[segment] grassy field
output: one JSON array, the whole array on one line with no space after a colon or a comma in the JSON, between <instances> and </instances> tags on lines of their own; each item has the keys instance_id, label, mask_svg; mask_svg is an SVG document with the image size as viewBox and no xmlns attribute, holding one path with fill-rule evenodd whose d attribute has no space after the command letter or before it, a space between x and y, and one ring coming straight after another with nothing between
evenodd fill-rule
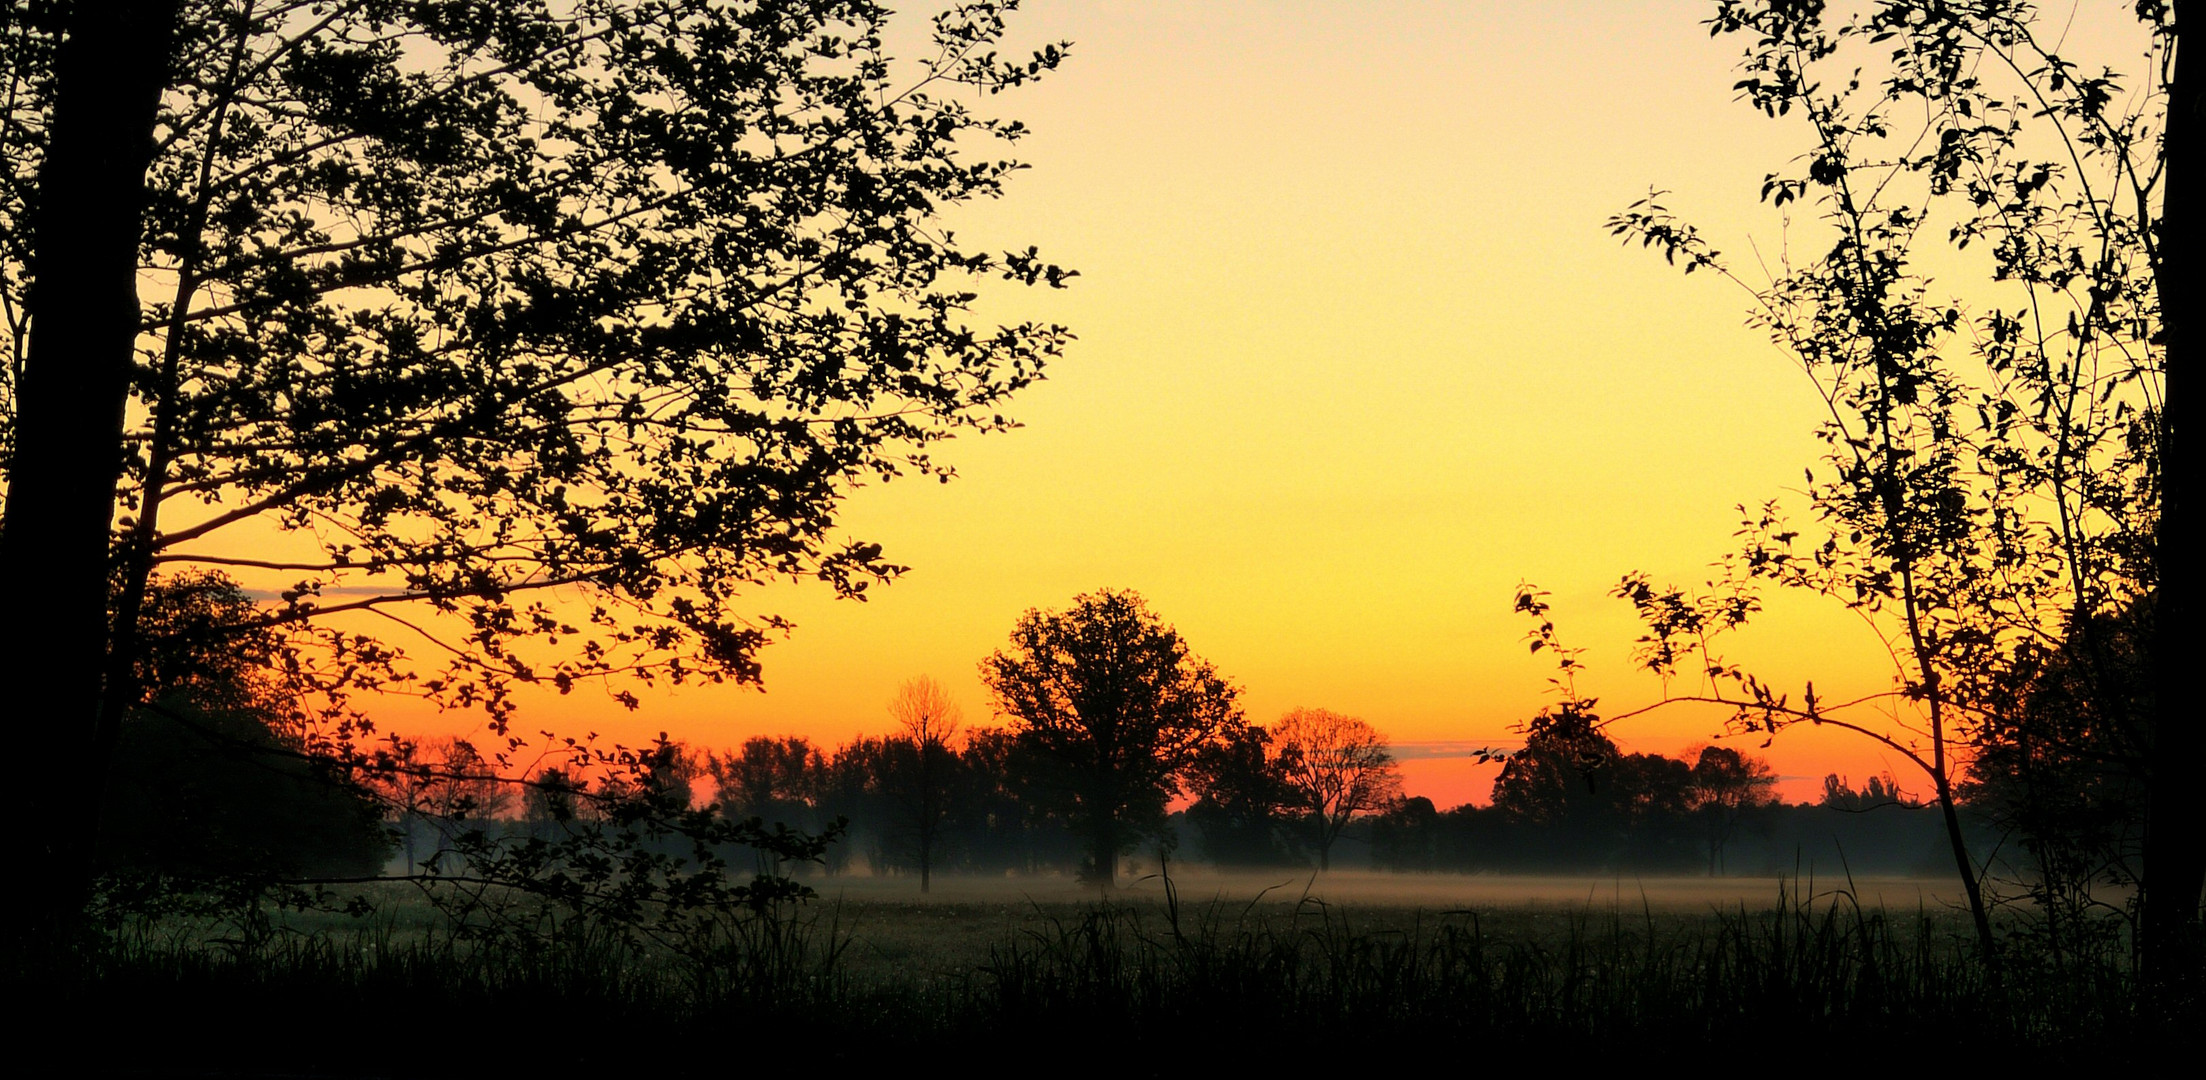
<instances>
[{"instance_id":1,"label":"grassy field","mask_svg":"<svg viewBox=\"0 0 2206 1080\"><path fill-rule=\"evenodd\" d=\"M139 1033L112 1064L143 1075L261 1073L406 1076L554 1065L706 1076L745 1067L885 1064L939 1056L1138 1075L1205 1064L1302 1068L1319 1061L1349 1062L1392 1043L1448 1046L1458 1056L1505 1046L1633 1055L1634 1061L1789 1060L1842 1050L1868 1063L1952 1058L1976 1065L2124 1060L2157 1035L2133 1015L2126 954L2044 957L2018 931L1996 968L1973 953L1966 918L1943 903L1941 883L1904 881L1606 880L1332 874L1316 880L1189 873L1131 880L1108 897L1059 879L945 880L923 898L908 879L827 880L818 901L695 931L680 940L626 941L582 919L546 937L468 940L413 895L382 888L372 917L285 913L244 934L237 920L158 919L110 936L74 982L40 989L56 1024L92 1011Z\"/></svg>"},{"instance_id":2,"label":"grassy field","mask_svg":"<svg viewBox=\"0 0 2206 1080\"><path fill-rule=\"evenodd\" d=\"M1173 869L1170 889L1154 874L1124 880L1109 896L1068 879L939 879L924 897L909 878L853 878L815 883L822 895L813 910L848 940L843 970L867 981L920 972L951 974L976 970L1004 945L1050 940L1103 904L1143 934L1171 935L1170 900L1176 900L1183 936L1199 928L1215 936L1228 930L1277 936L1340 931L1377 938L1428 935L1449 927L1477 930L1493 943L1533 945L1614 924L1677 934L1784 903L1851 904L1922 918L1945 934L1968 933L1965 915L1949 905L1959 891L1944 880L1886 879L1828 882L1766 878L1605 878L1332 872L1322 876Z\"/></svg>"}]
</instances>

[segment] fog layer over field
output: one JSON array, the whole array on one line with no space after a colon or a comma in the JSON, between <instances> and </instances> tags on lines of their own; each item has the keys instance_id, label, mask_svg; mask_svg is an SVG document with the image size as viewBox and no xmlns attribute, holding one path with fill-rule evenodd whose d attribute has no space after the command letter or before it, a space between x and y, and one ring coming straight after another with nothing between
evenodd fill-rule
<instances>
[{"instance_id":1,"label":"fog layer over field","mask_svg":"<svg viewBox=\"0 0 2206 1080\"><path fill-rule=\"evenodd\" d=\"M1897 877L1847 878L1842 871L1803 871L1796 877L1574 876L1412 874L1360 871L1306 872L1223 872L1205 866L1171 866L1171 884L1183 905L1223 904L1274 912L1308 902L1336 908L1411 908L1436 912L1537 906L1585 909L1593 912L1654 910L1663 912L1761 910L1804 896L1821 904L1851 894L1863 907L1883 907L1893 911L1938 910L1962 902L1960 885L1954 879ZM913 878L896 876L842 876L816 883L824 902L943 904L1055 905L1095 901L1107 895L1070 877L936 877L930 893L921 895ZM1153 862L1134 868L1108 896L1110 902L1140 905L1164 902L1168 891Z\"/></svg>"}]
</instances>

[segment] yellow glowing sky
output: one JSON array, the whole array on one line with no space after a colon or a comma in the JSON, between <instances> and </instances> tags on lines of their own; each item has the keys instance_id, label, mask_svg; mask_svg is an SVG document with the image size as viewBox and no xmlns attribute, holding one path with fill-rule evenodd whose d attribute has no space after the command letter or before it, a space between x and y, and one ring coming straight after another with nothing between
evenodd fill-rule
<instances>
[{"instance_id":1,"label":"yellow glowing sky","mask_svg":"<svg viewBox=\"0 0 2206 1080\"><path fill-rule=\"evenodd\" d=\"M1066 292L1014 290L988 295L987 318L1062 321L1080 336L1071 354L1013 408L1022 431L952 443L939 454L961 473L948 487L920 480L859 491L845 507L848 533L879 542L912 573L865 604L835 601L815 582L759 592L754 610L789 616L799 629L765 652L765 691L697 687L654 696L633 716L592 691L539 703L521 727L588 728L629 740L663 729L700 746L729 747L752 735L802 733L828 744L891 727L884 706L903 679L933 674L983 723L991 711L975 670L1027 607L1056 608L1097 587L1133 588L1240 686L1254 721L1307 705L1363 716L1417 756L1444 744L1510 745L1512 725L1543 705L1550 664L1528 653L1510 600L1520 579L1549 589L1566 636L1588 649L1585 688L1614 710L1653 700L1660 686L1631 672L1629 612L1605 592L1628 569L1691 580L1730 545L1738 504L1782 494L1814 456L1815 398L1801 373L1744 322L1744 294L1616 243L1601 223L1655 186L1741 264L1783 242L1781 220L1755 203L1762 178L1803 146L1797 126L1770 122L1731 100L1738 43L1707 36L1705 2L1029 3L1014 21L1015 44L1074 41L1071 61L1042 84L975 104L1027 121L1026 171L1003 201L959 212L953 224L976 247L1038 246L1081 275ZM1825 695L1890 685L1874 639L1833 607L1790 602L1740 652L1783 681L1812 677ZM1763 751L1803 799L1826 771L1862 775L1903 766L1856 742L1802 732ZM1447 806L1484 793L1495 769L1426 756L1409 761L1409 788ZM1718 730L1711 716L1676 711L1613 729L1626 749L1678 753ZM424 717L397 705L386 714L423 730L469 730L477 717Z\"/></svg>"}]
</instances>

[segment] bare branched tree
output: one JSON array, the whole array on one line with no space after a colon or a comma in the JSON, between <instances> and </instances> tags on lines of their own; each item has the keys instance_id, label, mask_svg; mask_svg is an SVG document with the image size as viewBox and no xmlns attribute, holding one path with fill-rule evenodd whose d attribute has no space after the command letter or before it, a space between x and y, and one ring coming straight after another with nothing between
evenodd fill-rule
<instances>
[{"instance_id":1,"label":"bare branched tree","mask_svg":"<svg viewBox=\"0 0 2206 1080\"><path fill-rule=\"evenodd\" d=\"M956 752L951 743L962 725L962 710L938 681L924 675L906 681L888 706L892 717L903 727L904 736L893 771L900 774L895 793L913 817L922 893L929 892L943 821L948 809L951 776L956 766Z\"/></svg>"},{"instance_id":2,"label":"bare branched tree","mask_svg":"<svg viewBox=\"0 0 2206 1080\"><path fill-rule=\"evenodd\" d=\"M1384 737L1363 720L1325 710L1301 708L1287 713L1271 731L1278 750L1278 766L1290 790L1296 794L1302 811L1308 815L1316 839L1321 870L1328 869L1331 848L1345 826L1358 814L1381 809L1401 796L1402 787L1399 771Z\"/></svg>"}]
</instances>

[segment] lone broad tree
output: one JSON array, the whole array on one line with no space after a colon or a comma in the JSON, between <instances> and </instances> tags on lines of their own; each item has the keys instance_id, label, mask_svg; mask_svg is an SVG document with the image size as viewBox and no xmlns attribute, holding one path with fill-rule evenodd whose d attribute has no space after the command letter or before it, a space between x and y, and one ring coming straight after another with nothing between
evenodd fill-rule
<instances>
[{"instance_id":1,"label":"lone broad tree","mask_svg":"<svg viewBox=\"0 0 2206 1080\"><path fill-rule=\"evenodd\" d=\"M1063 613L1028 610L1012 631L1011 649L995 653L981 664L981 677L994 694L997 709L1017 721L1016 735L1054 768L1047 783L1067 798L1090 843L1089 871L1102 885L1114 882L1117 858L1128 847L1143 820L1161 820L1166 800L1178 791L1179 776L1200 751L1241 723L1237 688L1220 677L1210 664L1193 656L1176 631L1159 620L1136 592L1104 590L1081 596Z\"/></svg>"},{"instance_id":2,"label":"lone broad tree","mask_svg":"<svg viewBox=\"0 0 2206 1080\"><path fill-rule=\"evenodd\" d=\"M839 497L855 482L912 472L948 476L926 451L955 432L1005 427L999 409L1067 340L1062 327L966 325L978 279L1060 284L1066 273L1027 253L968 252L936 220L944 208L997 195L1016 164L983 151L1021 131L966 104L1054 67L1058 48L1007 63L995 51L1007 3L971 3L937 19L925 55L898 68L884 50L886 10L861 0L733 4L705 0L127 1L8 4L0 12L9 96L0 128L0 303L8 361L0 375L0 452L7 488L0 571L46 590L40 619L9 619L0 657L10 689L46 721L17 729L29 754L22 804L46 814L81 797L81 763L104 763L132 703L149 574L204 566L283 575L282 603L239 632L282 631L294 690L332 694L394 684L506 720L513 687L606 677L756 679L753 651L779 621L738 607L744 585L772 577L814 575L848 596L898 572L876 545L828 539ZM83 838L54 833L30 859L82 878Z\"/></svg>"}]
</instances>

